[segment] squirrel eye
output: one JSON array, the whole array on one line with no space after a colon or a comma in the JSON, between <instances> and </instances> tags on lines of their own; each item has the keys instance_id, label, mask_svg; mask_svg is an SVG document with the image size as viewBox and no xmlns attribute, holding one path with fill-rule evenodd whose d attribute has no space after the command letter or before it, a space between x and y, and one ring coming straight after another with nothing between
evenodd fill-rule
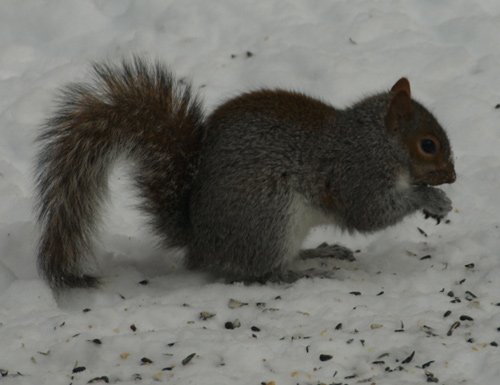
<instances>
[{"instance_id":1,"label":"squirrel eye","mask_svg":"<svg viewBox=\"0 0 500 385\"><path fill-rule=\"evenodd\" d=\"M421 149L423 153L431 155L436 153L438 148L437 144L435 140L430 138L426 138L421 140L420 141L420 149Z\"/></svg>"}]
</instances>

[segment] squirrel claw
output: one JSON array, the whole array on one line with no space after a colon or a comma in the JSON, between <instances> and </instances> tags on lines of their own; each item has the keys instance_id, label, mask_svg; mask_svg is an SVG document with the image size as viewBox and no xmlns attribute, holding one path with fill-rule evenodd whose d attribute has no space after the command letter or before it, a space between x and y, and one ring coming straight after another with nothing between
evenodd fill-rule
<instances>
[{"instance_id":1,"label":"squirrel claw","mask_svg":"<svg viewBox=\"0 0 500 385\"><path fill-rule=\"evenodd\" d=\"M441 219L443 219L443 216L432 214L425 210L424 211L425 219L428 219L430 217L436 220L436 225L439 225L441 223Z\"/></svg>"}]
</instances>

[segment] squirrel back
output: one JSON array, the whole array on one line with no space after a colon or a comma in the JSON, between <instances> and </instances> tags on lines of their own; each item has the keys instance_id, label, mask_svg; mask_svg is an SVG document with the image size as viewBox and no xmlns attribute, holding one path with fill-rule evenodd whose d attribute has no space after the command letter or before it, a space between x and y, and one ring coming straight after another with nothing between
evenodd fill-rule
<instances>
[{"instance_id":1,"label":"squirrel back","mask_svg":"<svg viewBox=\"0 0 500 385\"><path fill-rule=\"evenodd\" d=\"M442 191L432 186L455 181L455 174L450 144L445 132L431 113L412 98L408 80L402 78L390 90L362 100L344 111L300 93L281 90L260 90L243 94L226 102L205 118L198 98L192 95L189 85L176 80L168 70L158 63L151 65L136 57L133 62L124 61L121 66L94 64L95 82L67 87L62 104L40 137L43 144L37 163L38 212L42 231L38 256L40 269L53 287L93 286L98 280L88 275L84 259L92 254L92 241L99 218L99 205L106 196L108 174L115 160L122 156L131 159L135 167L134 180L142 200L142 208L150 215L152 227L168 247L185 247L188 268L216 271L235 279L288 281L298 277L287 270L288 263L295 258L331 257L353 259L352 251L337 245L311 250L300 250L301 243L312 226L331 223L349 231L372 232L396 224L406 216L420 210L439 221L451 210L451 202Z\"/></svg>"}]
</instances>

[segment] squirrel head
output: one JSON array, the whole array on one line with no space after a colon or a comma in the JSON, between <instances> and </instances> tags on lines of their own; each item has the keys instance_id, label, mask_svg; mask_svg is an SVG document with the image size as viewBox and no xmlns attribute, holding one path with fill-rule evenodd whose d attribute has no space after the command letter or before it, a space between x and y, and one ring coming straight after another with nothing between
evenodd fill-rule
<instances>
[{"instance_id":1,"label":"squirrel head","mask_svg":"<svg viewBox=\"0 0 500 385\"><path fill-rule=\"evenodd\" d=\"M436 186L445 183L453 183L456 177L451 148L448 138L444 130L430 112L417 102L411 99L410 82L405 78L401 78L392 88L389 94L389 106L384 118L385 127L389 136L398 139L407 150L410 156L410 175L412 184L420 184Z\"/></svg>"}]
</instances>

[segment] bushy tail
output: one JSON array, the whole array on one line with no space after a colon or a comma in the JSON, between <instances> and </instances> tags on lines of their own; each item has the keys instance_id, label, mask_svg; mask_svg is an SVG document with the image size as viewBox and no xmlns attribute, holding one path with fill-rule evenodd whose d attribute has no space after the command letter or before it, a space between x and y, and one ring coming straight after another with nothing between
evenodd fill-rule
<instances>
[{"instance_id":1,"label":"bushy tail","mask_svg":"<svg viewBox=\"0 0 500 385\"><path fill-rule=\"evenodd\" d=\"M152 227L170 246L182 246L186 244L190 229L188 203L191 182L197 166L203 120L202 105L196 96L192 96L189 85L175 79L170 72L159 63L150 64L136 57L131 61L124 60L121 65L93 64L94 80L89 83L68 85L63 91L58 110L46 124L39 140L42 146L36 162L36 178L38 218L42 231L38 252L39 268L52 287L85 287L97 285L97 279L86 274L84 260L92 257L93 239L100 217L100 206L107 195L109 174L116 159L123 156L132 160L135 171L134 180L143 199L142 208L149 214Z\"/></svg>"}]
</instances>

